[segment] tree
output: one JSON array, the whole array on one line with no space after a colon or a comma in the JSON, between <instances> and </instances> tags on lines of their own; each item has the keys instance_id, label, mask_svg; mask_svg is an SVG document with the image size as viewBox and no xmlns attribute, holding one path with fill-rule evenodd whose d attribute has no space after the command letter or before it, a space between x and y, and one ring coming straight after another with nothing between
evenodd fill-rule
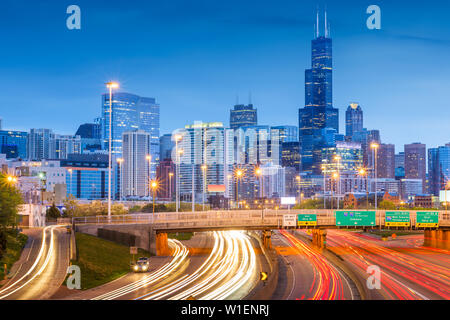
<instances>
[{"instance_id":1,"label":"tree","mask_svg":"<svg viewBox=\"0 0 450 320\"><path fill-rule=\"evenodd\" d=\"M69 198L64 201L65 210L64 211L64 216L69 218L73 217L82 216L81 211L79 207L78 203L75 198L71 195L70 194Z\"/></svg>"},{"instance_id":2,"label":"tree","mask_svg":"<svg viewBox=\"0 0 450 320\"><path fill-rule=\"evenodd\" d=\"M396 205L392 202L387 200L383 200L379 203L378 208L378 209L387 210L394 210L396 209Z\"/></svg>"},{"instance_id":3,"label":"tree","mask_svg":"<svg viewBox=\"0 0 450 320\"><path fill-rule=\"evenodd\" d=\"M21 194L19 190L10 182L8 180L6 175L0 172L0 228L4 229L8 227L17 225L17 217L18 209L19 205L23 202Z\"/></svg>"},{"instance_id":4,"label":"tree","mask_svg":"<svg viewBox=\"0 0 450 320\"><path fill-rule=\"evenodd\" d=\"M56 220L56 219L61 217L61 214L59 210L53 202L53 205L49 208L48 208L46 212L46 216L47 220Z\"/></svg>"},{"instance_id":5,"label":"tree","mask_svg":"<svg viewBox=\"0 0 450 320\"><path fill-rule=\"evenodd\" d=\"M0 260L1 260L5 252L6 252L7 244L6 234L5 231L0 229Z\"/></svg>"}]
</instances>

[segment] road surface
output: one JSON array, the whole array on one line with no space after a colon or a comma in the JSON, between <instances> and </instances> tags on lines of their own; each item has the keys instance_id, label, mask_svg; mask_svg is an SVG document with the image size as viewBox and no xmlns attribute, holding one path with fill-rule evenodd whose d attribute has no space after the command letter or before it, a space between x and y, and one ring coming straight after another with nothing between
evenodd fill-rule
<instances>
[{"instance_id":1,"label":"road surface","mask_svg":"<svg viewBox=\"0 0 450 320\"><path fill-rule=\"evenodd\" d=\"M14 266L12 270L13 276L0 290L0 299L17 300L31 300L48 299L55 293L64 281L69 263L69 242L70 236L63 227L55 226L49 226L44 228L27 230L25 232L30 237L24 249L19 260Z\"/></svg>"}]
</instances>

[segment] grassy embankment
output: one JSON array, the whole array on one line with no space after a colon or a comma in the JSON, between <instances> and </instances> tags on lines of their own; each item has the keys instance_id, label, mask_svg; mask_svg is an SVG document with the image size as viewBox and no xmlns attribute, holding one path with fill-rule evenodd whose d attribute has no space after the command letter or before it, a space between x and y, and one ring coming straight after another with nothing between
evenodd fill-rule
<instances>
[{"instance_id":1,"label":"grassy embankment","mask_svg":"<svg viewBox=\"0 0 450 320\"><path fill-rule=\"evenodd\" d=\"M101 285L116 279L130 272L130 263L132 260L129 247L93 236L80 233L76 233L76 241L78 260L71 263L79 266L81 270L81 288L84 290ZM139 249L136 258L141 257L149 257L152 255L149 252Z\"/></svg>"},{"instance_id":2,"label":"grassy embankment","mask_svg":"<svg viewBox=\"0 0 450 320\"><path fill-rule=\"evenodd\" d=\"M16 232L13 230L6 231L7 247L6 252L0 261L0 281L4 279L4 266L6 263L8 272L11 270L12 265L19 259L22 251L27 241L28 237L27 235L21 233L16 236Z\"/></svg>"}]
</instances>

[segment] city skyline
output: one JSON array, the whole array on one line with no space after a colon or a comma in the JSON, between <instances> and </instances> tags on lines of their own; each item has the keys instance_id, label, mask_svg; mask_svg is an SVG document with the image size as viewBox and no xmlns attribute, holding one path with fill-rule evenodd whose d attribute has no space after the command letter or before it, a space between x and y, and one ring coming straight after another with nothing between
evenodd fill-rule
<instances>
[{"instance_id":1,"label":"city skyline","mask_svg":"<svg viewBox=\"0 0 450 320\"><path fill-rule=\"evenodd\" d=\"M322 14L326 4L321 1L305 5L286 1L285 6L268 13L272 6L264 2L254 10L248 22L242 21L244 13L216 4L193 4L197 10L196 21L187 20L189 37L178 35L178 27L184 20L171 29L157 32L143 21L138 34L165 40L164 45L157 45L159 53L147 46L138 51L127 48L138 39L130 33L138 30L128 27L121 31L116 27L111 31L119 34L106 36L105 41L116 40L128 35L128 40L108 55L100 56L96 45L90 55L86 49L104 28L105 16L110 16L120 22L149 11L145 4L140 14L136 8L121 14L119 5L110 6L106 9L81 1L79 5L85 17L81 31L70 31L58 26L56 21L38 21L34 32L43 35L45 31L57 35L73 44L71 54L67 45L54 45L46 49L32 49L29 56L35 55L36 59L4 52L1 56L11 62L0 79L0 83L5 89L4 103L10 107L4 109L1 115L4 129L29 131L30 128L49 128L60 134L74 134L80 124L90 122L101 115L100 104L101 94L105 93L104 83L112 77L122 83L120 91L155 97L161 106L161 134L168 133L193 121L221 121L228 126L228 113L239 93L241 103L247 104L247 96L251 91L253 105L259 112L258 123L270 125L296 125L296 111L303 106L304 96L303 70L310 66L310 42L314 34L315 13L318 4ZM401 151L403 145L418 141L432 148L449 142L441 133L444 128L447 112L448 66L441 63L450 43L445 31L450 27L439 11L433 12L435 19L427 15L417 21L419 7L399 8L391 4L381 4L383 24L381 30L368 30L365 26L365 6L347 0L341 7L326 3L333 40L334 69L333 105L340 110L339 126L341 134L345 125L344 112L350 102L358 102L363 108L366 128L380 129L382 142L396 144L396 152ZM20 80L29 79L34 85L27 89L28 95L20 96L17 87L5 79L13 77ZM223 15L223 11L231 14L229 20L219 19L212 24L210 34L201 28L204 22L210 22L204 14ZM161 15L155 19L179 17L171 6L157 6L153 9ZM27 13L15 23L17 36L27 31L27 37L33 34L27 27ZM46 17L54 17L60 7L47 5ZM226 33L209 36L225 25L231 28ZM9 7L13 18L20 8L20 2ZM29 115L22 120L15 111L19 108ZM405 128L412 122L418 123L413 133ZM51 65L49 58L59 52L64 58L58 57ZM171 42L166 36L180 36L180 42ZM17 72L19 61L29 70ZM5 35L6 45L15 40L9 35ZM246 4L242 10L247 14L250 6ZM404 19L397 19L399 11L404 15ZM200 39L189 42L196 35L201 35ZM372 71L381 68L382 72L378 75ZM433 113L429 112L428 104L433 105ZM80 63L80 54L87 60ZM63 81L70 75L74 80ZM217 63L219 58L223 65Z\"/></svg>"}]
</instances>

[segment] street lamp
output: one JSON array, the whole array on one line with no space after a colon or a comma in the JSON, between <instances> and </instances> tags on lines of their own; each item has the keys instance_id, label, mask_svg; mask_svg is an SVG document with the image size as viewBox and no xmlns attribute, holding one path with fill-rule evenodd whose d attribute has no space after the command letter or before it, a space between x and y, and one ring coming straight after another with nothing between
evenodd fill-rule
<instances>
[{"instance_id":1,"label":"street lamp","mask_svg":"<svg viewBox=\"0 0 450 320\"><path fill-rule=\"evenodd\" d=\"M111 178L112 156L112 90L114 89L118 89L120 85L116 82L109 82L105 84L109 90L109 137L108 146L109 150L108 155L109 153L108 164L108 221L110 221L111 217Z\"/></svg>"},{"instance_id":2,"label":"street lamp","mask_svg":"<svg viewBox=\"0 0 450 320\"><path fill-rule=\"evenodd\" d=\"M151 178L151 166L152 156L147 154L145 158L148 163L147 175L147 179L150 180ZM150 199L150 188L148 191L148 196Z\"/></svg>"},{"instance_id":3,"label":"street lamp","mask_svg":"<svg viewBox=\"0 0 450 320\"><path fill-rule=\"evenodd\" d=\"M171 180L174 174L172 173L174 172L169 172L169 197L170 201L172 200L171 185Z\"/></svg>"},{"instance_id":4,"label":"street lamp","mask_svg":"<svg viewBox=\"0 0 450 320\"><path fill-rule=\"evenodd\" d=\"M17 183L17 177L13 176L8 176L7 178L7 182L11 184L13 184Z\"/></svg>"},{"instance_id":5,"label":"street lamp","mask_svg":"<svg viewBox=\"0 0 450 320\"><path fill-rule=\"evenodd\" d=\"M174 137L175 142L176 146L176 159L175 163L176 171L176 212L178 212L179 208L179 156L180 154L178 148L178 142L182 140L182 136L179 134L175 134Z\"/></svg>"},{"instance_id":6,"label":"street lamp","mask_svg":"<svg viewBox=\"0 0 450 320\"><path fill-rule=\"evenodd\" d=\"M153 192L152 201L153 199L153 215L155 212L155 200L156 196L155 193L158 187L158 182L156 180L152 180L150 185Z\"/></svg>"},{"instance_id":7,"label":"street lamp","mask_svg":"<svg viewBox=\"0 0 450 320\"><path fill-rule=\"evenodd\" d=\"M69 193L69 197L70 199L70 195L72 194L72 174L73 170L70 168L69 167L68 171L70 175L70 180Z\"/></svg>"},{"instance_id":8,"label":"street lamp","mask_svg":"<svg viewBox=\"0 0 450 320\"><path fill-rule=\"evenodd\" d=\"M375 210L377 211L377 188L377 153L379 146L379 144L375 142L374 142L369 146L373 149L374 153L374 171L375 189ZM379 227L381 231L381 214L380 212L379 219Z\"/></svg>"},{"instance_id":9,"label":"street lamp","mask_svg":"<svg viewBox=\"0 0 450 320\"><path fill-rule=\"evenodd\" d=\"M206 184L206 174L207 166L208 165L204 164L201 166L203 177L203 199L202 208L204 212L205 210L205 202Z\"/></svg>"},{"instance_id":10,"label":"street lamp","mask_svg":"<svg viewBox=\"0 0 450 320\"><path fill-rule=\"evenodd\" d=\"M368 212L369 198L368 181L368 174L365 168L360 168L358 172L358 174L362 177L366 176L366 193L367 197L366 202L366 209Z\"/></svg>"},{"instance_id":11,"label":"street lamp","mask_svg":"<svg viewBox=\"0 0 450 320\"><path fill-rule=\"evenodd\" d=\"M325 196L326 192L326 165L322 165L321 167L323 176L323 208L326 209L326 200ZM328 160L324 160L325 163Z\"/></svg>"},{"instance_id":12,"label":"street lamp","mask_svg":"<svg viewBox=\"0 0 450 320\"><path fill-rule=\"evenodd\" d=\"M297 190L300 198L301 187L300 189L300 186L301 178L298 174L295 178L296 178L297 186ZM301 205L301 198L300 201L299 205Z\"/></svg>"},{"instance_id":13,"label":"street lamp","mask_svg":"<svg viewBox=\"0 0 450 320\"><path fill-rule=\"evenodd\" d=\"M236 182L236 202L239 209L239 193L238 188L239 180L242 178L244 173L242 169L237 169L235 170Z\"/></svg>"},{"instance_id":14,"label":"street lamp","mask_svg":"<svg viewBox=\"0 0 450 320\"><path fill-rule=\"evenodd\" d=\"M336 172L335 171L332 175L332 178L336 180L337 179L339 178L339 174ZM337 209L339 209L339 200L337 197ZM336 188L334 189L337 189L337 186L335 181ZM333 207L332 205L331 203L331 207Z\"/></svg>"},{"instance_id":15,"label":"street lamp","mask_svg":"<svg viewBox=\"0 0 450 320\"><path fill-rule=\"evenodd\" d=\"M339 197L341 194L341 184L340 165L341 157L340 155L336 155L334 158L335 161L337 161L337 165L338 181L337 192L338 190L337 205L337 209L339 209Z\"/></svg>"},{"instance_id":16,"label":"street lamp","mask_svg":"<svg viewBox=\"0 0 450 320\"><path fill-rule=\"evenodd\" d=\"M123 191L123 183L122 166L122 162L125 160L122 158L118 158L117 161L119 165L119 176L120 180L119 191L119 198L121 202L122 200L123 194L122 189Z\"/></svg>"}]
</instances>

